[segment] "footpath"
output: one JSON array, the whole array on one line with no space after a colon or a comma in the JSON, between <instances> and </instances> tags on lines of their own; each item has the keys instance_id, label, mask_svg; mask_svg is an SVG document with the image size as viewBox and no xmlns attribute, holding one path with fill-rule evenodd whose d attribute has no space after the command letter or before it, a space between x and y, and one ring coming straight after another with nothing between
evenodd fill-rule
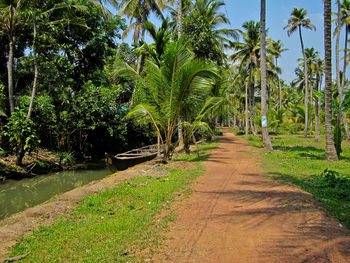
<instances>
[{"instance_id":1,"label":"footpath","mask_svg":"<svg viewBox=\"0 0 350 263\"><path fill-rule=\"evenodd\" d=\"M218 148L213 151L208 161L204 162L206 173L198 179L193 189L191 197L177 204L177 220L172 223L164 245L160 252L153 257L153 262L174 262L178 263L197 262L225 263L264 262L272 263L277 262L332 262L341 263L350 262L350 232L335 219L327 216L321 209L320 205L311 195L296 188L273 180L264 178L264 172L259 167L259 150L248 145L236 137L226 129Z\"/></svg>"}]
</instances>

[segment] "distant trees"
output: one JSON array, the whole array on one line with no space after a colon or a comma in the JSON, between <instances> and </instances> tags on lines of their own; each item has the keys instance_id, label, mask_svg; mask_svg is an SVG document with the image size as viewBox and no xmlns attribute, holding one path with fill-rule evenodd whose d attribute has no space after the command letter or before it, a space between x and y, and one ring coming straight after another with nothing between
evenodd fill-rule
<instances>
[{"instance_id":1,"label":"distant trees","mask_svg":"<svg viewBox=\"0 0 350 263\"><path fill-rule=\"evenodd\" d=\"M305 120L304 137L307 137L308 129L308 121L309 123L308 116L308 71L305 52L303 39L302 36L302 28L304 28L312 30L316 30L316 27L312 24L311 23L310 19L306 17L308 11L302 8L300 9L294 8L291 14L291 18L288 20L288 24L283 28L286 29L288 28L287 34L288 32L288 36L297 31L299 32L299 35L302 52L304 60L304 91L305 97L304 95L305 115Z\"/></svg>"}]
</instances>

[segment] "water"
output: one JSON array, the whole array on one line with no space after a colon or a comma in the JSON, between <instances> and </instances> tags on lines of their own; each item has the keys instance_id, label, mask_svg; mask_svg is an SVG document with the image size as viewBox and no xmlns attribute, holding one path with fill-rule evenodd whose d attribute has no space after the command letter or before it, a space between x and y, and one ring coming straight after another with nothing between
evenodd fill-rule
<instances>
[{"instance_id":1,"label":"water","mask_svg":"<svg viewBox=\"0 0 350 263\"><path fill-rule=\"evenodd\" d=\"M33 178L26 178L18 181L14 180L9 180L2 184L0 184L0 219L6 218L15 213L22 211L27 208L42 203L56 195L63 193L83 185L87 184L92 181L101 179L112 173L105 166L104 168L89 170L85 170L65 171L43 175L37 176Z\"/></svg>"}]
</instances>

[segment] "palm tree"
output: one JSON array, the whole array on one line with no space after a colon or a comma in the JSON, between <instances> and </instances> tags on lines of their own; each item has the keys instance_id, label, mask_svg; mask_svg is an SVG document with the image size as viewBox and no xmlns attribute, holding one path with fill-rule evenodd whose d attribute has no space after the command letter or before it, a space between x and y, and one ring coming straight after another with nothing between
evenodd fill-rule
<instances>
[{"instance_id":1,"label":"palm tree","mask_svg":"<svg viewBox=\"0 0 350 263\"><path fill-rule=\"evenodd\" d=\"M269 135L268 130L267 114L268 108L267 102L266 71L266 30L265 26L266 16L266 0L261 0L261 4L260 27L260 32L261 62L261 105L262 125L263 145L265 149L272 150L272 146Z\"/></svg>"},{"instance_id":2,"label":"palm tree","mask_svg":"<svg viewBox=\"0 0 350 263\"><path fill-rule=\"evenodd\" d=\"M308 11L302 8L300 9L294 8L291 14L291 18L288 20L288 24L284 27L284 29L288 28L287 32L289 36L298 30L299 31L299 35L304 61L304 70L305 86L304 90L305 94L304 100L305 108L305 122L304 137L307 137L308 129L308 72L306 58L302 36L302 28L304 28L312 30L316 30L316 28L311 22L309 18L306 18L307 12Z\"/></svg>"},{"instance_id":3,"label":"palm tree","mask_svg":"<svg viewBox=\"0 0 350 263\"><path fill-rule=\"evenodd\" d=\"M331 60L332 56L331 33L331 0L324 0L324 35L325 57L325 124L326 132L325 130L326 138L326 148L325 146L326 154L326 159L329 161L337 161L338 159L334 143L334 139L332 127L332 92L331 88L332 74Z\"/></svg>"},{"instance_id":4,"label":"palm tree","mask_svg":"<svg viewBox=\"0 0 350 263\"><path fill-rule=\"evenodd\" d=\"M219 44L219 48L225 47L229 47L231 42L230 38L238 39L238 35L237 30L233 29L222 28L222 25L231 24L229 20L223 13L219 13L219 9L225 5L224 1L216 0L196 0L193 8L194 13L192 15L200 16L205 18L212 32L213 37L217 40Z\"/></svg>"},{"instance_id":5,"label":"palm tree","mask_svg":"<svg viewBox=\"0 0 350 263\"><path fill-rule=\"evenodd\" d=\"M120 5L121 9L118 15L126 15L130 20L130 26L123 32L122 38L124 39L133 28L134 31L133 40L136 45L140 37L141 32L141 41L144 42L145 38L145 31L144 24L148 19L149 15L153 12L159 17L164 19L162 11L166 6L165 0L121 0ZM139 73L141 69L142 58L142 54L138 57L137 68L137 72Z\"/></svg>"},{"instance_id":6,"label":"palm tree","mask_svg":"<svg viewBox=\"0 0 350 263\"><path fill-rule=\"evenodd\" d=\"M25 6L26 2L23 0L16 0L10 1L0 0L0 34L3 34L7 36L9 42L8 61L7 65L8 71L8 97L10 109L10 114L14 113L13 82L13 75L14 53L14 48L16 43L16 39L18 31L26 24L27 17L25 11Z\"/></svg>"},{"instance_id":7,"label":"palm tree","mask_svg":"<svg viewBox=\"0 0 350 263\"><path fill-rule=\"evenodd\" d=\"M170 42L171 38L171 34L169 26L169 21L166 19L164 19L160 28L156 29L153 24L148 21L146 21L144 26L145 30L149 33L154 42L152 44L142 43L142 45L137 49L137 52L144 54L147 56L151 57L158 66L160 66L162 57L166 48L166 45Z\"/></svg>"},{"instance_id":8,"label":"palm tree","mask_svg":"<svg viewBox=\"0 0 350 263\"><path fill-rule=\"evenodd\" d=\"M244 66L247 66L249 73L248 81L247 86L247 94L249 99L247 105L249 105L250 110L251 114L251 119L254 114L254 102L255 94L254 85L252 85L252 77L254 74L254 70L259 67L260 37L259 30L260 32L260 23L250 20L252 21L246 22L241 26L246 30L244 32L240 30L240 32L243 37L244 42L232 42L231 45L236 52L230 57L233 62L240 61L240 66L239 71L240 73ZM254 134L255 132L254 123L251 120L251 127Z\"/></svg>"},{"instance_id":9,"label":"palm tree","mask_svg":"<svg viewBox=\"0 0 350 263\"><path fill-rule=\"evenodd\" d=\"M315 89L318 93L320 91L321 83L322 83L323 67L323 62L321 59L317 59L315 63L316 69L316 80ZM320 129L319 131L320 126L319 107L319 100L318 96L316 96L315 101L315 141L320 141Z\"/></svg>"},{"instance_id":10,"label":"palm tree","mask_svg":"<svg viewBox=\"0 0 350 263\"><path fill-rule=\"evenodd\" d=\"M128 115L136 120L142 122L148 121L153 124L161 140L165 145L163 161L167 162L174 146L172 141L177 124L179 116L182 110L184 100L190 98L194 102L203 98L203 94L208 93L212 85L212 79L217 76L217 71L215 66L195 59L182 40L181 40L168 45L164 54L161 66L149 60L146 61L145 73L145 77L140 76L135 70L126 64L120 64L115 68L114 73L137 82L144 87L144 92L146 93L147 103L136 105Z\"/></svg>"},{"instance_id":11,"label":"palm tree","mask_svg":"<svg viewBox=\"0 0 350 263\"><path fill-rule=\"evenodd\" d=\"M344 97L345 79L347 66L347 54L348 36L350 24L350 0L343 0L343 4L338 0L337 3L338 3L337 26L334 32L336 35L336 64L337 82L339 97L339 101L340 105L343 101ZM343 71L342 78L340 77L339 62L339 49L340 31L345 26L345 35L344 54ZM346 115L343 111L341 114L348 140L350 140L350 129L349 131Z\"/></svg>"},{"instance_id":12,"label":"palm tree","mask_svg":"<svg viewBox=\"0 0 350 263\"><path fill-rule=\"evenodd\" d=\"M288 50L287 48L283 48L283 43L280 41L282 40L274 41L272 39L272 45L271 50L272 48L272 54L274 55L275 59L275 64L277 68L278 66L278 58L282 57L281 56L281 53ZM279 96L279 109L283 108L282 107L282 86L280 82L279 77L278 78Z\"/></svg>"}]
</instances>

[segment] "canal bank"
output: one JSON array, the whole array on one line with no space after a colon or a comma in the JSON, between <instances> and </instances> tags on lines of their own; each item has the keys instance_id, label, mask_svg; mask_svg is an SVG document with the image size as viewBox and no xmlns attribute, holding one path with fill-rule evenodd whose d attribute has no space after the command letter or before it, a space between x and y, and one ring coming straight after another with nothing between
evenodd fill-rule
<instances>
[{"instance_id":1,"label":"canal bank","mask_svg":"<svg viewBox=\"0 0 350 263\"><path fill-rule=\"evenodd\" d=\"M140 165L139 165L122 172L120 172L115 175L98 181L94 181L85 186L74 189L58 196L48 202L25 210L10 217L0 221L0 263L9 249L22 237L30 233L35 229L42 225L46 226L52 224L57 216L62 215L66 212L77 207L81 200L85 197L113 187L134 177L149 176L163 176L169 173L156 162L152 162Z\"/></svg>"}]
</instances>

